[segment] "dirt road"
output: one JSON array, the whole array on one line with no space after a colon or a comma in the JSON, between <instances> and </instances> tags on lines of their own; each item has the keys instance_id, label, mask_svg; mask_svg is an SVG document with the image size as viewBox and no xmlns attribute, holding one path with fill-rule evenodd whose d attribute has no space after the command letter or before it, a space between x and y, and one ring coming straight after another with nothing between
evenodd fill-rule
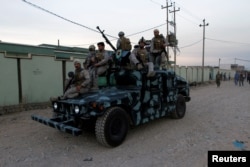
<instances>
[{"instance_id":1,"label":"dirt road","mask_svg":"<svg viewBox=\"0 0 250 167\"><path fill-rule=\"evenodd\" d=\"M96 142L95 135L89 132L84 133L82 136L76 137L58 131L52 128L43 125L31 120L31 114L37 114L50 117L51 109L26 111L24 112L0 116L0 166L3 167L56 167L60 166L79 167L86 166L91 167L108 166L117 167L199 167L203 167L207 166L207 150L239 150L244 149L249 150L250 146L250 84L243 87L236 87L233 82L225 81L219 89L214 85L202 86L191 89L191 102L187 103L187 112L184 118L179 120L164 118L135 128L130 130L125 141L121 146L114 148L106 148ZM235 142L241 142L241 147L235 144Z\"/></svg>"}]
</instances>

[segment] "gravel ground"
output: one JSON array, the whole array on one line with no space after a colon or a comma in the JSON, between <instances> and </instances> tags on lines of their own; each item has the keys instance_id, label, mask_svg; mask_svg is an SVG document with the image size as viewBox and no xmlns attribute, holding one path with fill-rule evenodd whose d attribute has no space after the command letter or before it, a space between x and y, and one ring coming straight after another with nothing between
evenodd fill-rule
<instances>
[{"instance_id":1,"label":"gravel ground","mask_svg":"<svg viewBox=\"0 0 250 167\"><path fill-rule=\"evenodd\" d=\"M97 143L94 133L84 132L82 136L75 137L48 127L31 120L31 114L37 114L47 116L51 116L51 109L27 111L0 116L0 166L3 167L56 167L61 166L80 167L84 166L95 167L103 166L126 167L207 167L207 154L208 150L249 150L250 146L250 84L243 87L234 86L233 81L222 82L220 89L214 84L196 87L191 89L191 101L187 103L187 113L183 119L177 120L166 118L157 120L130 130L125 141L121 146L114 148L107 148ZM241 149L233 144L238 141L242 144Z\"/></svg>"}]
</instances>

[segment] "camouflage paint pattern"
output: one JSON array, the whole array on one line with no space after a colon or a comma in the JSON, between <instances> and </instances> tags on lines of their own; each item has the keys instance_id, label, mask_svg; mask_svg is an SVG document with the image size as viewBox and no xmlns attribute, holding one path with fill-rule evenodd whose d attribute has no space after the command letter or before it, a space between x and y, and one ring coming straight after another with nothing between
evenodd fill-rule
<instances>
[{"instance_id":1,"label":"camouflage paint pattern","mask_svg":"<svg viewBox=\"0 0 250 167\"><path fill-rule=\"evenodd\" d=\"M109 75L110 85L102 88L96 91L88 92L76 98L52 102L54 112L61 116L60 117L49 119L43 118L39 116L32 116L32 119L44 124L74 135L81 133L81 130L74 126L74 118L81 118L82 120L96 118L103 115L108 108L116 106L124 108L127 112L131 119L131 125L136 126L158 118L167 116L176 109L177 94L181 94L189 99L189 88L187 83L182 77L177 77L173 71L167 70L157 70L155 76L150 78L146 77L146 72L131 70L120 70Z\"/></svg>"}]
</instances>

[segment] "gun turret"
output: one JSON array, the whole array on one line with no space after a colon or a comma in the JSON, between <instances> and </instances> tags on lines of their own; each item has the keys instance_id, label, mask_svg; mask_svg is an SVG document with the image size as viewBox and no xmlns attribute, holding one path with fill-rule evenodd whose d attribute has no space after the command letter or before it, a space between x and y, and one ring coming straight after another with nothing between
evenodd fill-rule
<instances>
[{"instance_id":1,"label":"gun turret","mask_svg":"<svg viewBox=\"0 0 250 167\"><path fill-rule=\"evenodd\" d=\"M105 40L107 44L109 44L112 49L116 52L117 50L112 44L109 40L104 33L104 29L102 32L99 27L99 26L96 27L102 35Z\"/></svg>"}]
</instances>

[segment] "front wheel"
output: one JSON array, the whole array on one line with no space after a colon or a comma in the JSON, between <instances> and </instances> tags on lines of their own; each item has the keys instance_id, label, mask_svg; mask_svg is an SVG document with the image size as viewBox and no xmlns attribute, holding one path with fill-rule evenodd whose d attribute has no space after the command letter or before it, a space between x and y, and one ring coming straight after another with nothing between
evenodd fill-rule
<instances>
[{"instance_id":1,"label":"front wheel","mask_svg":"<svg viewBox=\"0 0 250 167\"><path fill-rule=\"evenodd\" d=\"M96 122L95 129L95 134L98 142L106 146L111 147L115 147L119 145L123 142L126 137L128 130L129 124L128 120L128 116L125 110L119 107L113 107L109 109L108 109L103 116L99 117Z\"/></svg>"},{"instance_id":2,"label":"front wheel","mask_svg":"<svg viewBox=\"0 0 250 167\"><path fill-rule=\"evenodd\" d=\"M172 118L176 119L180 119L184 117L186 110L186 103L185 99L183 95L179 94L177 97L176 106L176 108L172 114Z\"/></svg>"}]
</instances>

